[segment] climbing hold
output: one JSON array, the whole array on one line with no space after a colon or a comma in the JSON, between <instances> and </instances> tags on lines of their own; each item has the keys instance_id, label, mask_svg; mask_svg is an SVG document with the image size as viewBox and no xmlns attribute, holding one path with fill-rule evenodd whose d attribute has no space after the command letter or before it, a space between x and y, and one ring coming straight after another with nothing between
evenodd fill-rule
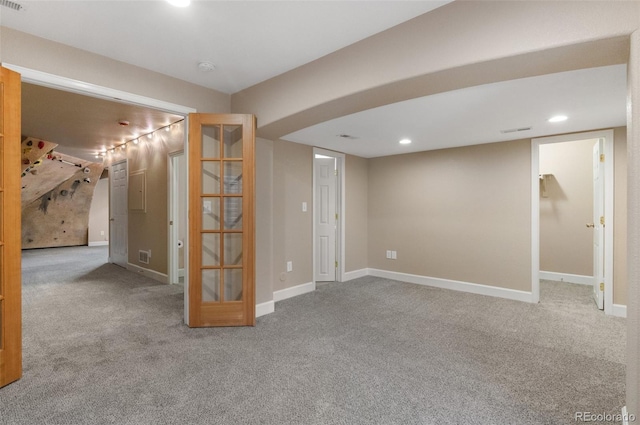
<instances>
[{"instance_id":1,"label":"climbing hold","mask_svg":"<svg viewBox=\"0 0 640 425\"><path fill-rule=\"evenodd\" d=\"M28 165L30 163L29 159L24 159L23 162L23 164Z\"/></svg>"},{"instance_id":2,"label":"climbing hold","mask_svg":"<svg viewBox=\"0 0 640 425\"><path fill-rule=\"evenodd\" d=\"M68 194L68 190L63 190L65 189L61 190L60 194L63 196L67 196ZM63 222L64 224L64 221Z\"/></svg>"},{"instance_id":3,"label":"climbing hold","mask_svg":"<svg viewBox=\"0 0 640 425\"><path fill-rule=\"evenodd\" d=\"M37 169L33 169L29 172L33 175L35 175L39 172L38 171Z\"/></svg>"},{"instance_id":4,"label":"climbing hold","mask_svg":"<svg viewBox=\"0 0 640 425\"><path fill-rule=\"evenodd\" d=\"M39 141L38 143L38 147L39 149L43 149L45 145L45 142L43 141Z\"/></svg>"},{"instance_id":5,"label":"climbing hold","mask_svg":"<svg viewBox=\"0 0 640 425\"><path fill-rule=\"evenodd\" d=\"M34 166L37 166L41 164L43 162L41 161L43 160L39 159L34 162Z\"/></svg>"},{"instance_id":6,"label":"climbing hold","mask_svg":"<svg viewBox=\"0 0 640 425\"><path fill-rule=\"evenodd\" d=\"M83 171L85 174L91 173L89 172L91 171L89 167L85 167Z\"/></svg>"},{"instance_id":7,"label":"climbing hold","mask_svg":"<svg viewBox=\"0 0 640 425\"><path fill-rule=\"evenodd\" d=\"M88 178L84 178L84 182L89 183L91 182L90 178L86 177Z\"/></svg>"},{"instance_id":8,"label":"climbing hold","mask_svg":"<svg viewBox=\"0 0 640 425\"><path fill-rule=\"evenodd\" d=\"M26 144L27 146L31 146L33 145L33 141L29 140L29 142L28 140Z\"/></svg>"}]
</instances>

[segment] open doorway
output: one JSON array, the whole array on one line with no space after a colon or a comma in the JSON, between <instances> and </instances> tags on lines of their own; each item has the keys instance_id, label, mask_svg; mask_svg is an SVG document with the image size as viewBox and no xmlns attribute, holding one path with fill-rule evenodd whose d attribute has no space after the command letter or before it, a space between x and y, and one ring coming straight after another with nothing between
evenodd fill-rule
<instances>
[{"instance_id":1,"label":"open doorway","mask_svg":"<svg viewBox=\"0 0 640 425\"><path fill-rule=\"evenodd\" d=\"M533 276L532 289L534 301L544 302L546 294L563 302L575 302L602 309L608 314L613 314L613 207L614 201L613 130L600 131L535 139L532 142L532 263Z\"/></svg>"},{"instance_id":2,"label":"open doorway","mask_svg":"<svg viewBox=\"0 0 640 425\"><path fill-rule=\"evenodd\" d=\"M315 284L336 281L340 282L344 280L345 261L344 248L344 213L344 184L345 154L314 148L313 153L313 271Z\"/></svg>"},{"instance_id":3,"label":"open doorway","mask_svg":"<svg viewBox=\"0 0 640 425\"><path fill-rule=\"evenodd\" d=\"M73 80L17 66L5 64L22 75L22 83L61 93L65 96L75 96L90 102L102 102L117 106L95 112L96 119L84 119L81 113L69 114L55 126L50 122L55 114L40 113L40 129L49 128L56 136L50 138L70 140L60 133L69 129L87 132L100 119L108 120L116 129L132 129L135 120L117 112L123 110L135 116L136 121L145 122L144 130L136 129L139 134L122 135L114 140L112 131L105 135L103 148L99 151L94 148L87 149L82 146L69 146L70 153L100 163L105 158L104 164L110 168L122 166L127 177L136 174L135 182L143 195L131 197L131 193L123 192L121 205L135 201L134 209L124 206L130 222L122 227L125 231L135 229L124 244L130 253L121 256L119 263L128 269L164 283L169 283L168 263L172 260L169 250L169 236L166 231L168 202L167 154L187 148L186 116L196 109ZM156 222L160 231L147 231L143 248L131 247L131 242L143 228L136 223L143 220ZM152 181L151 170L154 166L160 171L154 180L161 183L161 191L151 186ZM137 264L136 259L147 261L159 261L160 267L146 267L145 263ZM160 208L164 213L152 213L151 207ZM91 136L77 139L96 141ZM157 202L156 195L166 199L162 202ZM185 172L188 165L185 157L183 167ZM47 101L48 108L57 108ZM106 236L112 232L105 229ZM185 236L184 245L189 244ZM109 177L114 177L112 169ZM111 236L111 245L115 237ZM47 138L45 133L40 137Z\"/></svg>"}]
</instances>

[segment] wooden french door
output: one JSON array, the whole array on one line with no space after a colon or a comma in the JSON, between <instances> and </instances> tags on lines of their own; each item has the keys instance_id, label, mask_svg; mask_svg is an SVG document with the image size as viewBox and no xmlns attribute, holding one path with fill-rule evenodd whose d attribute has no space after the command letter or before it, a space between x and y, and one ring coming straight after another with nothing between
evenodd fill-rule
<instances>
[{"instance_id":1,"label":"wooden french door","mask_svg":"<svg viewBox=\"0 0 640 425\"><path fill-rule=\"evenodd\" d=\"M189 114L189 206L189 327L255 325L255 238L254 234L255 174L255 117L251 115L229 114Z\"/></svg>"},{"instance_id":2,"label":"wooden french door","mask_svg":"<svg viewBox=\"0 0 640 425\"><path fill-rule=\"evenodd\" d=\"M19 379L22 374L21 311L21 201L20 170L21 106L21 83L19 74L4 68L0 68L0 388Z\"/></svg>"}]
</instances>

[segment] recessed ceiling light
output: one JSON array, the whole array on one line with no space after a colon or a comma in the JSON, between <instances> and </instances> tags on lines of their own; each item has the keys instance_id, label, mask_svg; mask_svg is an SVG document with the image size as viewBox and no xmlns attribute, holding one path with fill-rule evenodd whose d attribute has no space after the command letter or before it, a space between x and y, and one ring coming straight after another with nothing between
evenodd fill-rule
<instances>
[{"instance_id":1,"label":"recessed ceiling light","mask_svg":"<svg viewBox=\"0 0 640 425\"><path fill-rule=\"evenodd\" d=\"M399 143L405 145L411 144L413 142L409 139L405 139L407 138L400 140Z\"/></svg>"},{"instance_id":2,"label":"recessed ceiling light","mask_svg":"<svg viewBox=\"0 0 640 425\"><path fill-rule=\"evenodd\" d=\"M569 118L568 117L564 115L557 115L552 117L547 121L553 123L565 121Z\"/></svg>"},{"instance_id":3,"label":"recessed ceiling light","mask_svg":"<svg viewBox=\"0 0 640 425\"><path fill-rule=\"evenodd\" d=\"M179 7L186 7L190 5L190 0L167 0L167 2L174 6Z\"/></svg>"}]
</instances>

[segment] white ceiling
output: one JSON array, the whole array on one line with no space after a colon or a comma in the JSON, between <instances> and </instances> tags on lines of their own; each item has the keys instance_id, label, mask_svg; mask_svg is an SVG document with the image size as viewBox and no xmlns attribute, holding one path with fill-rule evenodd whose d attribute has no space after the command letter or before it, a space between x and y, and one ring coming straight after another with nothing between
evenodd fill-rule
<instances>
[{"instance_id":1,"label":"white ceiling","mask_svg":"<svg viewBox=\"0 0 640 425\"><path fill-rule=\"evenodd\" d=\"M162 0L130 1L65 0L49 1L18 0L26 9L19 12L0 7L0 24L12 28L228 93L232 93L294 68L449 2L445 1L218 1L196 0L186 9L175 8ZM287 135L283 139L366 157L371 157L556 134L626 125L626 78L624 65L620 65L516 80L468 88L398 103L331 120ZM96 151L118 143L126 136L121 129L113 130L115 120L134 116L139 132L151 125L145 116L153 116L153 122L163 123L177 118L127 109L128 105L117 103L111 106L79 107L79 100L60 95L52 91L42 94L35 93L23 101L23 111L29 111L24 127L40 134L23 134L60 143L60 151L65 152L66 141L74 141L67 153L86 158ZM76 119L94 124L82 126L82 134L63 115L54 120L42 105L34 106L31 102L41 102L45 95L50 111L76 110ZM197 64L202 59L213 62L217 69L209 74L198 70ZM565 123L551 124L545 121L558 112L570 117ZM530 127L530 131L502 134L501 130ZM412 145L401 146L396 142L405 137L413 139ZM109 108L109 120L100 115L100 108ZM352 135L357 139L338 138L339 134Z\"/></svg>"},{"instance_id":2,"label":"white ceiling","mask_svg":"<svg viewBox=\"0 0 640 425\"><path fill-rule=\"evenodd\" d=\"M381 156L535 137L626 125L626 65L611 66L566 72L478 86L405 101L368 110L315 125L284 136L284 140L311 145L368 158ZM568 116L568 120L560 123L546 122L550 117L560 114ZM502 130L520 129L530 126L532 130L502 134ZM399 145L399 139L411 138L411 145ZM342 138L338 135L348 135L356 138Z\"/></svg>"},{"instance_id":3,"label":"white ceiling","mask_svg":"<svg viewBox=\"0 0 640 425\"><path fill-rule=\"evenodd\" d=\"M309 62L452 1L363 1L231 1L193 0L188 8L177 8L162 0L130 1L64 0L50 1L11 0L25 6L24 10L16 11L2 7L0 13L1 25L158 72L226 93L234 93ZM217 68L212 72L201 72L197 66L200 61L211 61Z\"/></svg>"}]
</instances>

